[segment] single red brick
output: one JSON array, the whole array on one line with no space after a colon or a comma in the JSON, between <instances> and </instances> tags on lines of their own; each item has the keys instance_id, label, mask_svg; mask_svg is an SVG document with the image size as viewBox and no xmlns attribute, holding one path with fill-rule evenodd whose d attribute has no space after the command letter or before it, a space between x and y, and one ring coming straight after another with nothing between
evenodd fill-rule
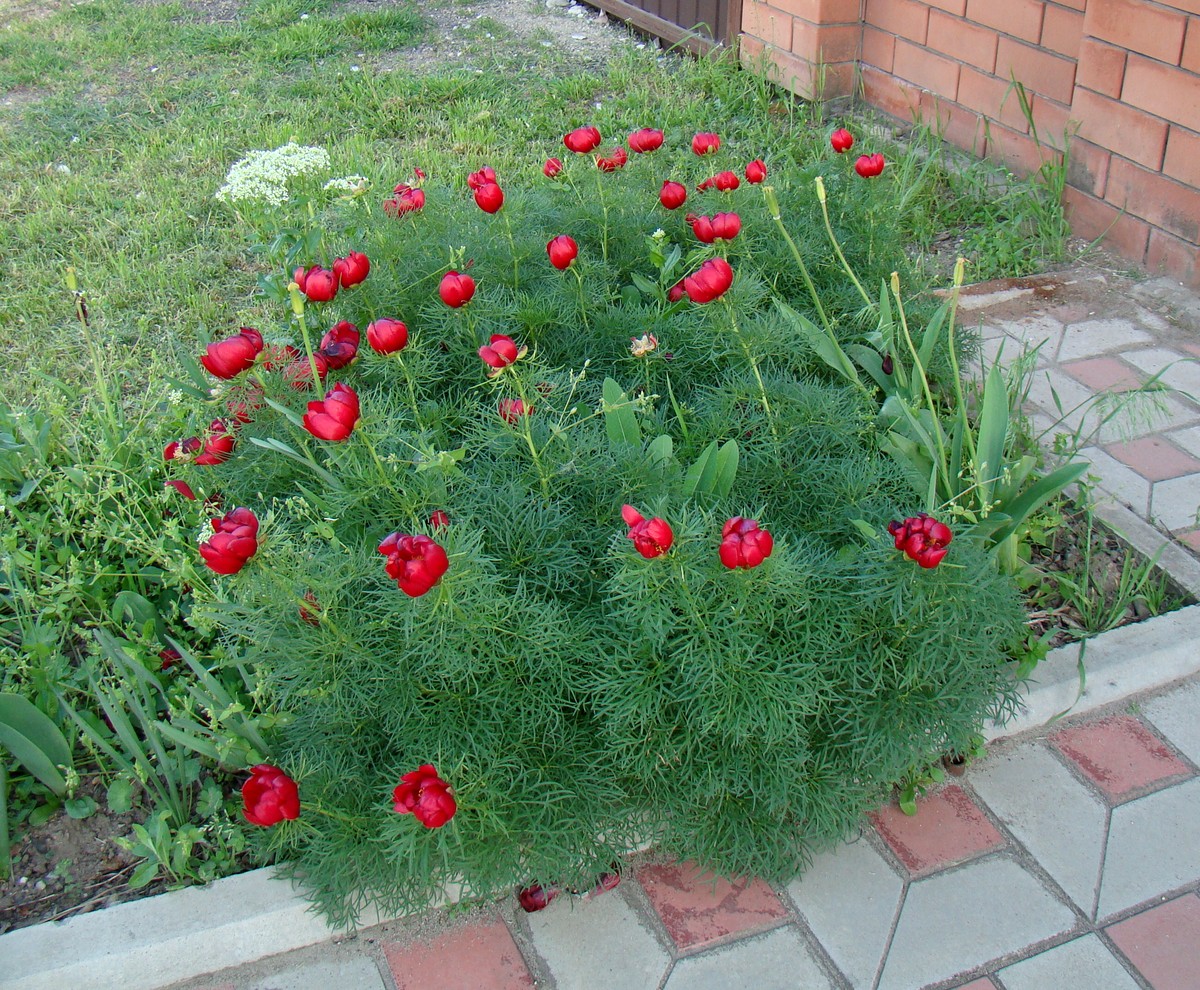
<instances>
[{"instance_id":1,"label":"single red brick","mask_svg":"<svg viewBox=\"0 0 1200 990\"><path fill-rule=\"evenodd\" d=\"M1057 0L1057 3L1061 6L1082 12L1086 10L1087 0Z\"/></svg>"},{"instance_id":2,"label":"single red brick","mask_svg":"<svg viewBox=\"0 0 1200 990\"><path fill-rule=\"evenodd\" d=\"M1081 10L1070 10L1048 3L1045 8L1040 44L1051 51L1072 58L1079 58L1083 31L1084 15Z\"/></svg>"},{"instance_id":3,"label":"single red brick","mask_svg":"<svg viewBox=\"0 0 1200 990\"><path fill-rule=\"evenodd\" d=\"M1132 468L1143 477L1154 482L1200 472L1200 461L1160 436L1149 436L1127 442L1111 444L1105 448L1113 457ZM1161 233L1152 230L1151 241L1154 233ZM1097 360L1115 360L1110 358Z\"/></svg>"},{"instance_id":4,"label":"single red brick","mask_svg":"<svg viewBox=\"0 0 1200 990\"><path fill-rule=\"evenodd\" d=\"M1034 140L1026 135L994 123L989 130L987 158L1001 160L1013 172L1018 175L1028 175L1037 172L1045 162L1052 160L1061 160L1062 154L1046 143Z\"/></svg>"},{"instance_id":5,"label":"single red brick","mask_svg":"<svg viewBox=\"0 0 1200 990\"><path fill-rule=\"evenodd\" d=\"M1200 553L1200 529L1195 529L1180 534L1176 534L1177 538L1179 539L1198 553Z\"/></svg>"},{"instance_id":6,"label":"single red brick","mask_svg":"<svg viewBox=\"0 0 1200 990\"><path fill-rule=\"evenodd\" d=\"M860 18L860 0L773 0L774 5L789 13L817 24L840 23L858 23Z\"/></svg>"},{"instance_id":7,"label":"single red brick","mask_svg":"<svg viewBox=\"0 0 1200 990\"><path fill-rule=\"evenodd\" d=\"M994 30L973 24L960 17L952 16L934 9L930 14L928 38L928 46L932 49L990 72L995 69L998 36Z\"/></svg>"},{"instance_id":8,"label":"single red brick","mask_svg":"<svg viewBox=\"0 0 1200 990\"><path fill-rule=\"evenodd\" d=\"M1075 77L1075 61L1054 55L1048 52L1006 37L1001 37L998 43L996 67L996 75L1006 79L1014 79L1021 83L1026 89L1067 105L1071 103Z\"/></svg>"},{"instance_id":9,"label":"single red brick","mask_svg":"<svg viewBox=\"0 0 1200 990\"><path fill-rule=\"evenodd\" d=\"M1161 167L1167 140L1168 125L1165 121L1122 103L1080 88L1076 92L1071 114L1079 124L1078 135L1096 145L1109 149L1124 157L1156 170Z\"/></svg>"},{"instance_id":10,"label":"single red brick","mask_svg":"<svg viewBox=\"0 0 1200 990\"><path fill-rule=\"evenodd\" d=\"M869 66L862 66L862 77L864 97L869 104L902 119L911 119L913 114L919 107L919 89L891 75Z\"/></svg>"},{"instance_id":11,"label":"single red brick","mask_svg":"<svg viewBox=\"0 0 1200 990\"><path fill-rule=\"evenodd\" d=\"M1144 221L1125 213L1100 199L1068 186L1064 191L1063 200L1068 219L1075 234L1088 240L1103 239L1104 246L1139 264L1144 260L1151 226Z\"/></svg>"},{"instance_id":12,"label":"single red brick","mask_svg":"<svg viewBox=\"0 0 1200 990\"><path fill-rule=\"evenodd\" d=\"M1200 240L1200 191L1120 158L1114 157L1110 166L1108 183L1105 195L1107 201L1183 239L1194 243Z\"/></svg>"},{"instance_id":13,"label":"single red brick","mask_svg":"<svg viewBox=\"0 0 1200 990\"><path fill-rule=\"evenodd\" d=\"M1004 0L1003 4L992 0L967 0L967 19L1029 42L1037 43L1040 39L1043 16L1044 0Z\"/></svg>"},{"instance_id":14,"label":"single red brick","mask_svg":"<svg viewBox=\"0 0 1200 990\"><path fill-rule=\"evenodd\" d=\"M1200 187L1200 135L1177 125L1171 125L1167 136L1165 157L1162 166L1163 174L1194 187Z\"/></svg>"},{"instance_id":15,"label":"single red brick","mask_svg":"<svg viewBox=\"0 0 1200 990\"><path fill-rule=\"evenodd\" d=\"M956 61L934 54L926 48L897 38L893 71L895 75L952 100L956 98L961 65Z\"/></svg>"},{"instance_id":16,"label":"single red brick","mask_svg":"<svg viewBox=\"0 0 1200 990\"><path fill-rule=\"evenodd\" d=\"M1128 391L1138 389L1143 383L1143 377L1135 370L1118 359L1110 357L1101 357L1072 361L1061 366L1070 376L1088 386L1094 391Z\"/></svg>"},{"instance_id":17,"label":"single red brick","mask_svg":"<svg viewBox=\"0 0 1200 990\"><path fill-rule=\"evenodd\" d=\"M1200 79L1184 70L1135 55L1129 55L1121 97L1126 101L1172 122L1177 122L1194 131L1200 131Z\"/></svg>"},{"instance_id":18,"label":"single red brick","mask_svg":"<svg viewBox=\"0 0 1200 990\"><path fill-rule=\"evenodd\" d=\"M863 29L862 44L862 60L865 64L874 66L888 73L892 71L894 62L895 36L866 25Z\"/></svg>"},{"instance_id":19,"label":"single red brick","mask_svg":"<svg viewBox=\"0 0 1200 990\"><path fill-rule=\"evenodd\" d=\"M1166 274L1192 288L1200 288L1200 265L1197 260L1200 255L1200 245L1181 239L1154 227L1150 233L1150 239L1146 257L1146 268L1152 272Z\"/></svg>"},{"instance_id":20,"label":"single red brick","mask_svg":"<svg viewBox=\"0 0 1200 990\"><path fill-rule=\"evenodd\" d=\"M1112 153L1107 148L1092 144L1077 136L1072 143L1070 155L1068 159L1068 182L1077 189L1098 197L1103 197ZM1076 91L1076 102L1081 91Z\"/></svg>"},{"instance_id":21,"label":"single red brick","mask_svg":"<svg viewBox=\"0 0 1200 990\"><path fill-rule=\"evenodd\" d=\"M1200 73L1200 17L1189 17L1189 23L1180 63L1181 67L1195 73Z\"/></svg>"},{"instance_id":22,"label":"single red brick","mask_svg":"<svg viewBox=\"0 0 1200 990\"><path fill-rule=\"evenodd\" d=\"M768 885L760 880L739 879L732 881L703 873L697 865L689 862L645 867L638 872L637 878L677 948L681 950L696 950L728 939L775 927L788 916L788 911Z\"/></svg>"},{"instance_id":23,"label":"single red brick","mask_svg":"<svg viewBox=\"0 0 1200 990\"><path fill-rule=\"evenodd\" d=\"M926 91L921 94L921 119L934 127L937 133L945 140L957 147L981 156L984 150L985 134L982 126L983 118L978 114Z\"/></svg>"},{"instance_id":24,"label":"single red brick","mask_svg":"<svg viewBox=\"0 0 1200 990\"><path fill-rule=\"evenodd\" d=\"M383 951L398 990L526 990L535 986L524 961L506 926L498 919L461 926L428 942L407 943L384 943Z\"/></svg>"},{"instance_id":25,"label":"single red brick","mask_svg":"<svg viewBox=\"0 0 1200 990\"><path fill-rule=\"evenodd\" d=\"M926 43L930 8L916 0L867 0L865 23L908 39L922 45Z\"/></svg>"},{"instance_id":26,"label":"single red brick","mask_svg":"<svg viewBox=\"0 0 1200 990\"><path fill-rule=\"evenodd\" d=\"M794 22L792 49L794 53L825 65L847 62L856 64L861 33L859 25L815 25L798 18Z\"/></svg>"},{"instance_id":27,"label":"single red brick","mask_svg":"<svg viewBox=\"0 0 1200 990\"><path fill-rule=\"evenodd\" d=\"M1032 98L1031 108L1039 141L1060 151L1066 150L1069 137L1076 132L1077 126L1072 116L1070 108L1055 101L1046 98L1036 93Z\"/></svg>"},{"instance_id":28,"label":"single red brick","mask_svg":"<svg viewBox=\"0 0 1200 990\"><path fill-rule=\"evenodd\" d=\"M1006 842L983 812L959 786L952 785L919 800L917 814L913 816L906 815L893 803L868 814L876 829L912 877L922 876L1002 847Z\"/></svg>"},{"instance_id":29,"label":"single red brick","mask_svg":"<svg viewBox=\"0 0 1200 990\"><path fill-rule=\"evenodd\" d=\"M1119 97L1123 82L1127 53L1123 50L1085 37L1082 42L1077 68L1076 79L1077 87L1084 87L1097 93L1114 99ZM1079 96L1077 88L1075 95L1077 101Z\"/></svg>"},{"instance_id":30,"label":"single red brick","mask_svg":"<svg viewBox=\"0 0 1200 990\"><path fill-rule=\"evenodd\" d=\"M1188 894L1145 911L1106 929L1114 943L1155 990L1195 990L1197 976L1200 972L1200 896Z\"/></svg>"},{"instance_id":31,"label":"single red brick","mask_svg":"<svg viewBox=\"0 0 1200 990\"><path fill-rule=\"evenodd\" d=\"M996 990L995 984L986 976L958 988L958 990Z\"/></svg>"},{"instance_id":32,"label":"single red brick","mask_svg":"<svg viewBox=\"0 0 1200 990\"><path fill-rule=\"evenodd\" d=\"M759 2L752 2L745 5L742 16L741 28L743 32L755 36L769 45L786 50L792 49L792 34L793 16L770 4Z\"/></svg>"},{"instance_id":33,"label":"single red brick","mask_svg":"<svg viewBox=\"0 0 1200 990\"><path fill-rule=\"evenodd\" d=\"M1184 763L1138 719L1132 716L1111 716L1086 722L1054 733L1048 739L1062 754L1070 760L1111 799L1115 801L1164 780L1190 774L1190 768Z\"/></svg>"},{"instance_id":34,"label":"single red brick","mask_svg":"<svg viewBox=\"0 0 1200 990\"><path fill-rule=\"evenodd\" d=\"M1105 0L1105 2L1089 4L1086 16L1085 33L1093 37L1110 42L1119 47L1143 54L1172 65L1178 64L1187 20L1181 13L1166 10L1160 5L1143 0Z\"/></svg>"},{"instance_id":35,"label":"single red brick","mask_svg":"<svg viewBox=\"0 0 1200 990\"><path fill-rule=\"evenodd\" d=\"M993 120L998 120L1012 129L1025 133L1028 129L1028 124L1021 110L1018 98L1010 83L995 76L983 73L965 65L961 70L957 103L976 111Z\"/></svg>"},{"instance_id":36,"label":"single red brick","mask_svg":"<svg viewBox=\"0 0 1200 990\"><path fill-rule=\"evenodd\" d=\"M967 0L925 0L929 5L951 14L959 16L964 16L966 12Z\"/></svg>"}]
</instances>

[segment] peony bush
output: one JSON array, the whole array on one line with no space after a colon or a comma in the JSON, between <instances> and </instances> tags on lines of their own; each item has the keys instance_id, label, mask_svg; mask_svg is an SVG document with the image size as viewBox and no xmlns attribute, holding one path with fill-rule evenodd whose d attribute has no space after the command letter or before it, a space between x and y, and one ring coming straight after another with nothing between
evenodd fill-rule
<instances>
[{"instance_id":1,"label":"peony bush","mask_svg":"<svg viewBox=\"0 0 1200 990\"><path fill-rule=\"evenodd\" d=\"M270 264L261 286L279 310L276 324L228 332L189 359L197 434L167 447L166 479L203 533L195 564L193 625L254 671L257 710L270 716L269 744L243 792L264 855L284 861L335 923L350 924L371 899L390 909L422 907L452 882L474 894L590 887L624 851L644 842L726 874L793 875L813 850L838 840L912 768L969 745L984 720L1010 711L1015 688L1007 652L1023 625L1014 589L968 529L951 533L952 507L923 504L908 475L881 451L876 396L833 377L777 300L824 322L841 341L865 340L861 303L844 270L851 265L869 286L904 264L858 232L897 195L881 155L865 171L843 155L854 139L840 128L828 144L779 161L710 133L680 135L640 126L619 142L586 125L512 175L469 162L458 175L427 176L419 167L388 194L370 193L362 176L302 195L236 204ZM824 238L812 178L823 180L842 244ZM776 203L804 253L792 255Z\"/></svg>"}]
</instances>

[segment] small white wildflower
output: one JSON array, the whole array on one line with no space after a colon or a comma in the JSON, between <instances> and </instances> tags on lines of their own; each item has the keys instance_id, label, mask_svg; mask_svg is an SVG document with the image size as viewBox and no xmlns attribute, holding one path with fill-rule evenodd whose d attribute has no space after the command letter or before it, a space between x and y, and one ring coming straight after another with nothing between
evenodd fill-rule
<instances>
[{"instance_id":1,"label":"small white wildflower","mask_svg":"<svg viewBox=\"0 0 1200 990\"><path fill-rule=\"evenodd\" d=\"M657 338L651 334L646 334L639 338L632 338L631 351L632 355L636 358L644 357L657 348L658 344Z\"/></svg>"},{"instance_id":2,"label":"small white wildflower","mask_svg":"<svg viewBox=\"0 0 1200 990\"><path fill-rule=\"evenodd\" d=\"M661 228L657 228L651 236L654 240L658 240L660 241L666 238L667 236L666 232Z\"/></svg>"},{"instance_id":3,"label":"small white wildflower","mask_svg":"<svg viewBox=\"0 0 1200 990\"><path fill-rule=\"evenodd\" d=\"M328 191L338 192L340 199L349 200L359 198L368 192L372 184L370 180L364 176L355 174L328 180L323 188Z\"/></svg>"},{"instance_id":4,"label":"small white wildflower","mask_svg":"<svg viewBox=\"0 0 1200 990\"><path fill-rule=\"evenodd\" d=\"M170 405L178 405L182 403L183 399L183 394L181 390L173 389L168 391L167 396L167 400Z\"/></svg>"}]
</instances>

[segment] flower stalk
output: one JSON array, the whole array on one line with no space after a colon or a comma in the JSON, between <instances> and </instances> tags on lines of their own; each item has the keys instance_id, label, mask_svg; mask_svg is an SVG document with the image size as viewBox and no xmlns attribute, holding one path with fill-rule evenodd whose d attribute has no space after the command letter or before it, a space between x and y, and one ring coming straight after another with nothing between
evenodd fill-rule
<instances>
[{"instance_id":1,"label":"flower stalk","mask_svg":"<svg viewBox=\"0 0 1200 990\"><path fill-rule=\"evenodd\" d=\"M788 245L806 286L824 328L827 332L831 332L831 325L798 247L782 221L780 207L773 186L765 184L761 187L771 218L776 224Z\"/></svg>"}]
</instances>

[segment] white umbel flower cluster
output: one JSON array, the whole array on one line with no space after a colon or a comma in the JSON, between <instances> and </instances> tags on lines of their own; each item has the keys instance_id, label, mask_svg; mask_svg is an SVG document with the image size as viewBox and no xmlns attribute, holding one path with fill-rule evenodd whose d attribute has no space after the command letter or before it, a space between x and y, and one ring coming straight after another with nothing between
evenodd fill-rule
<instances>
[{"instance_id":1,"label":"white umbel flower cluster","mask_svg":"<svg viewBox=\"0 0 1200 990\"><path fill-rule=\"evenodd\" d=\"M303 146L291 142L274 150L253 150L231 166L224 185L216 193L216 200L232 204L250 201L264 202L270 205L280 205L289 199L287 181L298 176L329 171L331 167L328 151L318 146Z\"/></svg>"},{"instance_id":2,"label":"white umbel flower cluster","mask_svg":"<svg viewBox=\"0 0 1200 990\"><path fill-rule=\"evenodd\" d=\"M323 187L325 190L338 192L343 199L353 199L363 195L371 188L371 181L365 176L355 174L328 180Z\"/></svg>"}]
</instances>

